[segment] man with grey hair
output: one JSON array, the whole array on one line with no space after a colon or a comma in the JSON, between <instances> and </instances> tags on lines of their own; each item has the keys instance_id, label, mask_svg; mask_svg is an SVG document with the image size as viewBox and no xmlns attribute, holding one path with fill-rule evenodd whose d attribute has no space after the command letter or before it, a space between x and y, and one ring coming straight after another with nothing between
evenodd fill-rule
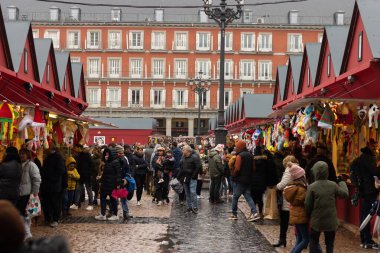
<instances>
[{"instance_id":1,"label":"man with grey hair","mask_svg":"<svg viewBox=\"0 0 380 253\"><path fill-rule=\"evenodd\" d=\"M201 170L201 165L200 158L188 144L183 147L183 158L181 161L180 169L177 177L180 181L184 183L184 187L186 198L187 204L187 208L186 213L192 213L197 214L198 212L197 194L196 193L197 179L198 175Z\"/></svg>"}]
</instances>

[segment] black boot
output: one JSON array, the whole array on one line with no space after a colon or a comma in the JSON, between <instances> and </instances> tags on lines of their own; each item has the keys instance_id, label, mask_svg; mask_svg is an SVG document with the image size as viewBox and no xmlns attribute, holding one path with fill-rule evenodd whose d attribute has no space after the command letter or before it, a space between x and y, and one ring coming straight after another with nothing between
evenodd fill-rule
<instances>
[{"instance_id":1,"label":"black boot","mask_svg":"<svg viewBox=\"0 0 380 253\"><path fill-rule=\"evenodd\" d=\"M273 247L282 247L280 246L286 247L286 240L284 239L280 239L276 244L272 244Z\"/></svg>"}]
</instances>

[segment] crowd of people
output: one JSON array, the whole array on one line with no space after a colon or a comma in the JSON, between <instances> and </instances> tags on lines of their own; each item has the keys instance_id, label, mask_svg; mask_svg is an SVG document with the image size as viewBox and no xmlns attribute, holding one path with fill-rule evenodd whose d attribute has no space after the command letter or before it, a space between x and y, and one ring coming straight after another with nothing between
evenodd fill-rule
<instances>
[{"instance_id":1,"label":"crowd of people","mask_svg":"<svg viewBox=\"0 0 380 253\"><path fill-rule=\"evenodd\" d=\"M286 247L288 224L295 225L296 241L290 252L297 253L308 247L312 253L321 251L319 239L321 233L325 234L326 252L333 252L335 235L338 225L335 198L348 198L348 190L344 181L336 176L335 167L328 156L327 147L321 144L307 153L295 143L288 148L272 153L263 146L258 146L253 150L248 150L246 141L242 140L229 147L218 146L214 147L195 146L191 144L173 142L168 145L159 144L123 146L112 143L106 146L85 147L79 144L75 145L70 154L64 156L53 143L44 154L43 165L26 147L18 150L14 147L8 147L0 166L0 200L6 200L17 209L23 221L24 240L31 238L30 219L26 211L30 196L40 196L45 223L53 228L57 227L62 217L67 216L81 208L91 212L95 205L100 205L100 213L93 218L100 220L119 221L118 205L121 205L123 221L130 219L129 206L135 191L135 206L143 206L142 196L144 189L158 207L170 203L169 193L171 181L175 179L184 191L176 191L178 204L186 205L185 214L198 214L198 202L202 197L201 190L205 175L209 175L210 181L208 201L215 206L224 202L223 198L231 198L231 211L230 220L237 220L239 198L243 195L252 212L246 219L251 223L264 218L264 199L269 200L269 190L277 192L277 203L273 206L266 204L265 208L277 208L280 219L280 229L279 240L273 247ZM372 176L378 175L375 152L378 143L371 139L366 147L362 149L362 154L357 160L361 167L357 172L359 197L363 198L361 217L362 222L366 218L378 193ZM363 248L379 248L373 240L368 225L360 234ZM121 193L124 188L125 196Z\"/></svg>"}]
</instances>

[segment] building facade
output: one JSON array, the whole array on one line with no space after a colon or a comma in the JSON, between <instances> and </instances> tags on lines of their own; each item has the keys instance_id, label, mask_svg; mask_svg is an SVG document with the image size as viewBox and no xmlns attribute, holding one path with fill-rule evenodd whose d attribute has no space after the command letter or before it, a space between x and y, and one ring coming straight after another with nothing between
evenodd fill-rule
<instances>
[{"instance_id":1,"label":"building facade","mask_svg":"<svg viewBox=\"0 0 380 253\"><path fill-rule=\"evenodd\" d=\"M220 41L219 27L213 22L208 20L204 13L199 12L197 22L165 22L164 11L156 10L153 18L137 22L123 21L122 9L111 9L108 18L88 18L82 10L76 7L71 8L68 14L61 13L60 9L54 7L46 10L48 16L37 16L26 15L26 19L32 19L33 32L34 38L52 38L55 50L70 51L72 61L82 62L84 66L87 100L89 107L85 112L92 117L146 117L155 118L157 122L157 132L171 136L193 136L197 126L197 114L199 102L202 108L201 119L201 133L206 135L210 119L216 117L218 104ZM277 66L286 64L289 55L302 54L305 43L321 41L323 34L323 24L303 24L297 11L290 11L285 23L268 22L265 18L254 18L245 12L242 19L231 24L226 31L225 78L225 90L224 103L226 108L245 94L273 93ZM200 102L191 85L189 80L200 77L210 84L210 90L203 95ZM15 6L7 6L8 19L16 19L25 18ZM335 23L345 23L344 13L336 13Z\"/></svg>"}]
</instances>

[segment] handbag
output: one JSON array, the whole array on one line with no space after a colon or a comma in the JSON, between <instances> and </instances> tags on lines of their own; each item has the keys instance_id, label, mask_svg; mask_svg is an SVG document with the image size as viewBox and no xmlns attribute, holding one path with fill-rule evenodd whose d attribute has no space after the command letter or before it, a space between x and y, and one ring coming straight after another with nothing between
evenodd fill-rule
<instances>
[{"instance_id":1,"label":"handbag","mask_svg":"<svg viewBox=\"0 0 380 253\"><path fill-rule=\"evenodd\" d=\"M181 194L183 191L183 186L180 181L176 178L173 178L169 183L169 184L172 188L177 194Z\"/></svg>"},{"instance_id":2,"label":"handbag","mask_svg":"<svg viewBox=\"0 0 380 253\"><path fill-rule=\"evenodd\" d=\"M119 199L123 199L127 198L128 192L128 190L124 188L120 188L118 189L114 189L111 194L112 197L116 199L121 198Z\"/></svg>"},{"instance_id":3,"label":"handbag","mask_svg":"<svg viewBox=\"0 0 380 253\"><path fill-rule=\"evenodd\" d=\"M31 218L36 217L41 215L41 203L38 195L36 194L31 194L27 205L26 208L27 215Z\"/></svg>"}]
</instances>

